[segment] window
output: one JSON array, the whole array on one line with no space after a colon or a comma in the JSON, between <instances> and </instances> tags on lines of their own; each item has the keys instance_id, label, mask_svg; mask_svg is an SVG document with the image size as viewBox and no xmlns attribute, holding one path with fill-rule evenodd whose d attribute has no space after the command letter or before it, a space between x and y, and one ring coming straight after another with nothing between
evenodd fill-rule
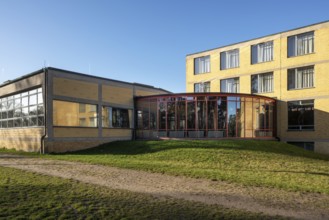
<instances>
[{"instance_id":1,"label":"window","mask_svg":"<svg viewBox=\"0 0 329 220\"><path fill-rule=\"evenodd\" d=\"M230 78L232 79L228 79L222 80L220 82L220 90L221 92L232 93L239 93L239 78Z\"/></svg>"},{"instance_id":2,"label":"window","mask_svg":"<svg viewBox=\"0 0 329 220\"><path fill-rule=\"evenodd\" d=\"M273 72L269 73L266 73L254 75L251 76L251 89L252 93L260 93L273 92Z\"/></svg>"},{"instance_id":3,"label":"window","mask_svg":"<svg viewBox=\"0 0 329 220\"><path fill-rule=\"evenodd\" d=\"M288 129L291 130L313 130L314 128L314 100L305 100L301 101L294 101L288 102Z\"/></svg>"},{"instance_id":4,"label":"window","mask_svg":"<svg viewBox=\"0 0 329 220\"><path fill-rule=\"evenodd\" d=\"M44 126L44 111L42 89L40 88L34 89L21 93L10 96L0 98L0 128L25 127L40 126Z\"/></svg>"},{"instance_id":5,"label":"window","mask_svg":"<svg viewBox=\"0 0 329 220\"><path fill-rule=\"evenodd\" d=\"M116 128L132 128L132 110L117 108L103 106L103 113L102 111L103 117L103 127Z\"/></svg>"},{"instance_id":6,"label":"window","mask_svg":"<svg viewBox=\"0 0 329 220\"><path fill-rule=\"evenodd\" d=\"M286 142L289 144L294 145L298 147L303 148L305 150L314 151L314 142Z\"/></svg>"},{"instance_id":7,"label":"window","mask_svg":"<svg viewBox=\"0 0 329 220\"><path fill-rule=\"evenodd\" d=\"M98 123L98 118L97 111L92 110L97 109L97 105L93 105L89 104L72 102L55 100L53 102L53 122L54 126L60 126L83 127L97 127Z\"/></svg>"},{"instance_id":8,"label":"window","mask_svg":"<svg viewBox=\"0 0 329 220\"><path fill-rule=\"evenodd\" d=\"M210 92L210 82L206 82L202 83L198 83L194 84L194 92L200 93L201 92Z\"/></svg>"},{"instance_id":9,"label":"window","mask_svg":"<svg viewBox=\"0 0 329 220\"><path fill-rule=\"evenodd\" d=\"M239 67L239 49L235 49L230 51L222 52L220 54L220 69L222 70Z\"/></svg>"},{"instance_id":10,"label":"window","mask_svg":"<svg viewBox=\"0 0 329 220\"><path fill-rule=\"evenodd\" d=\"M272 61L273 59L273 41L269 41L269 42L262 43L255 45L252 46L252 64L260 63L265 62Z\"/></svg>"},{"instance_id":11,"label":"window","mask_svg":"<svg viewBox=\"0 0 329 220\"><path fill-rule=\"evenodd\" d=\"M309 54L314 52L314 32L307 32L309 33L305 33L288 37L288 57L300 56L301 55Z\"/></svg>"},{"instance_id":12,"label":"window","mask_svg":"<svg viewBox=\"0 0 329 220\"><path fill-rule=\"evenodd\" d=\"M197 58L194 59L194 72L195 76L197 74L206 73L210 72L210 56L208 55L209 56L205 56Z\"/></svg>"},{"instance_id":13,"label":"window","mask_svg":"<svg viewBox=\"0 0 329 220\"><path fill-rule=\"evenodd\" d=\"M288 90L295 89L310 88L314 87L314 66L309 66L311 67L306 67L293 69L289 69L288 72Z\"/></svg>"}]
</instances>

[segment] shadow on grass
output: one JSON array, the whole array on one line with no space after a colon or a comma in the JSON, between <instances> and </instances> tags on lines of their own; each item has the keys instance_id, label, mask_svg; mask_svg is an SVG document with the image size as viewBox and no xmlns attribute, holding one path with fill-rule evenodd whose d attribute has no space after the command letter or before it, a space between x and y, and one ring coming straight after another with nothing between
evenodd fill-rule
<instances>
[{"instance_id":1,"label":"shadow on grass","mask_svg":"<svg viewBox=\"0 0 329 220\"><path fill-rule=\"evenodd\" d=\"M0 184L0 219L68 219L87 219L91 218L96 219L274 219L281 219L280 217L272 216L267 216L261 213L254 213L224 208L214 205L210 205L168 198L168 197L159 199L155 197L142 194L128 192L120 190L102 189L94 187L89 185L66 181L62 183L45 185L35 184L26 179L26 184ZM45 177L39 176L43 182ZM48 179L57 181L57 179L50 178ZM36 177L29 177L35 179Z\"/></svg>"},{"instance_id":2,"label":"shadow on grass","mask_svg":"<svg viewBox=\"0 0 329 220\"><path fill-rule=\"evenodd\" d=\"M120 141L107 143L91 149L67 153L63 154L86 155L104 155L108 154L115 155L134 155L155 153L163 151L168 151L176 149L216 149L220 151L236 151L235 153L239 153L243 154L243 152L248 151L266 153L271 153L297 157L301 157L329 161L329 156L315 153L301 149L295 146L280 142L272 141L244 140L218 140L220 141L209 140L177 141L169 140L163 141Z\"/></svg>"}]
</instances>

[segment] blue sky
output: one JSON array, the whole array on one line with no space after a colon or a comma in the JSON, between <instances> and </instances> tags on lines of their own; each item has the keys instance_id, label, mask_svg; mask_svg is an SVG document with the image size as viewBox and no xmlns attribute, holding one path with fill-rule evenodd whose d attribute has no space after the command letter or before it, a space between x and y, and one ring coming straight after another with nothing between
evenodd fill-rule
<instances>
[{"instance_id":1,"label":"blue sky","mask_svg":"<svg viewBox=\"0 0 329 220\"><path fill-rule=\"evenodd\" d=\"M0 83L32 72L41 69L44 65L118 80L148 84L175 92L185 92L185 58L188 54L222 46L319 22L329 20L329 1L325 0L278 0L274 1L258 0L224 1L214 0L99 0L0 0Z\"/></svg>"}]
</instances>

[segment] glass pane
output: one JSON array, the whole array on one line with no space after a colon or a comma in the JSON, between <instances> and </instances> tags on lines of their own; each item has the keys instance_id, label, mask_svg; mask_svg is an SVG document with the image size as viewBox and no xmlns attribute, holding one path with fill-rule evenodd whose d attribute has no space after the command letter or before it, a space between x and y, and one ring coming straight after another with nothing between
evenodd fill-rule
<instances>
[{"instance_id":1,"label":"glass pane","mask_svg":"<svg viewBox=\"0 0 329 220\"><path fill-rule=\"evenodd\" d=\"M10 128L14 127L14 122L11 118L11 120L8 120L8 128Z\"/></svg>"},{"instance_id":2,"label":"glass pane","mask_svg":"<svg viewBox=\"0 0 329 220\"><path fill-rule=\"evenodd\" d=\"M16 119L14 121L14 127L21 127L22 125L22 119L20 118Z\"/></svg>"},{"instance_id":3,"label":"glass pane","mask_svg":"<svg viewBox=\"0 0 329 220\"><path fill-rule=\"evenodd\" d=\"M103 105L102 110L102 127L110 127L110 126L109 118L113 118L111 117L110 116L110 111L108 107L104 107Z\"/></svg>"},{"instance_id":4,"label":"glass pane","mask_svg":"<svg viewBox=\"0 0 329 220\"><path fill-rule=\"evenodd\" d=\"M43 97L42 93L39 93L38 96L38 104L44 103L43 102Z\"/></svg>"},{"instance_id":5,"label":"glass pane","mask_svg":"<svg viewBox=\"0 0 329 220\"><path fill-rule=\"evenodd\" d=\"M213 102L208 102L208 129L215 129L216 115L217 115L216 112L216 107L217 103L212 101Z\"/></svg>"},{"instance_id":6,"label":"glass pane","mask_svg":"<svg viewBox=\"0 0 329 220\"><path fill-rule=\"evenodd\" d=\"M168 110L167 110L168 112L167 116L168 124L168 129L171 130L175 130L175 102L168 102L167 105Z\"/></svg>"},{"instance_id":7,"label":"glass pane","mask_svg":"<svg viewBox=\"0 0 329 220\"><path fill-rule=\"evenodd\" d=\"M86 105L87 112L83 113L79 113L79 103L63 101L59 101L55 100L53 102L53 122L55 126L81 126L80 124L85 118L86 122L86 124L82 127L97 127L98 125L97 105L93 105L87 104ZM89 110L94 110L92 111L87 111Z\"/></svg>"},{"instance_id":8,"label":"glass pane","mask_svg":"<svg viewBox=\"0 0 329 220\"><path fill-rule=\"evenodd\" d=\"M43 115L44 113L44 109L43 105L39 105L37 108L37 114L39 115Z\"/></svg>"},{"instance_id":9,"label":"glass pane","mask_svg":"<svg viewBox=\"0 0 329 220\"><path fill-rule=\"evenodd\" d=\"M218 128L219 130L224 129L226 129L226 122L227 110L227 106L226 97L222 97L218 99L217 104L218 123Z\"/></svg>"},{"instance_id":10,"label":"glass pane","mask_svg":"<svg viewBox=\"0 0 329 220\"><path fill-rule=\"evenodd\" d=\"M115 128L129 128L129 120L128 109L122 109L112 108L112 126Z\"/></svg>"},{"instance_id":11,"label":"glass pane","mask_svg":"<svg viewBox=\"0 0 329 220\"><path fill-rule=\"evenodd\" d=\"M37 95L31 95L29 98L29 105L36 105L37 103Z\"/></svg>"},{"instance_id":12,"label":"glass pane","mask_svg":"<svg viewBox=\"0 0 329 220\"><path fill-rule=\"evenodd\" d=\"M156 129L157 127L157 102L151 102L150 105L150 129Z\"/></svg>"},{"instance_id":13,"label":"glass pane","mask_svg":"<svg viewBox=\"0 0 329 220\"><path fill-rule=\"evenodd\" d=\"M30 106L29 109L29 113L30 117L32 115L37 115L37 106Z\"/></svg>"},{"instance_id":14,"label":"glass pane","mask_svg":"<svg viewBox=\"0 0 329 220\"><path fill-rule=\"evenodd\" d=\"M31 117L29 120L29 126L37 126L38 125L37 122L37 117Z\"/></svg>"},{"instance_id":15,"label":"glass pane","mask_svg":"<svg viewBox=\"0 0 329 220\"><path fill-rule=\"evenodd\" d=\"M23 97L22 100L22 107L24 107L28 106L28 97Z\"/></svg>"},{"instance_id":16,"label":"glass pane","mask_svg":"<svg viewBox=\"0 0 329 220\"><path fill-rule=\"evenodd\" d=\"M159 105L159 129L166 129L166 103L164 102L160 102Z\"/></svg>"},{"instance_id":17,"label":"glass pane","mask_svg":"<svg viewBox=\"0 0 329 220\"><path fill-rule=\"evenodd\" d=\"M198 128L201 129L206 129L206 119L207 121L206 114L206 102L202 101L198 101L197 104L198 123Z\"/></svg>"},{"instance_id":18,"label":"glass pane","mask_svg":"<svg viewBox=\"0 0 329 220\"><path fill-rule=\"evenodd\" d=\"M193 102L188 102L187 105L187 128L189 129L193 129L197 128L195 126L195 103Z\"/></svg>"},{"instance_id":19,"label":"glass pane","mask_svg":"<svg viewBox=\"0 0 329 220\"><path fill-rule=\"evenodd\" d=\"M177 102L177 129L182 130L186 128L186 121L185 106L185 102Z\"/></svg>"},{"instance_id":20,"label":"glass pane","mask_svg":"<svg viewBox=\"0 0 329 220\"><path fill-rule=\"evenodd\" d=\"M44 121L44 117L38 117L38 126L44 126L45 125Z\"/></svg>"},{"instance_id":21,"label":"glass pane","mask_svg":"<svg viewBox=\"0 0 329 220\"><path fill-rule=\"evenodd\" d=\"M30 96L32 94L36 94L37 93L37 89L36 89L29 91Z\"/></svg>"},{"instance_id":22,"label":"glass pane","mask_svg":"<svg viewBox=\"0 0 329 220\"><path fill-rule=\"evenodd\" d=\"M236 102L230 101L228 101L228 132L228 136L231 137L236 137L236 106Z\"/></svg>"}]
</instances>

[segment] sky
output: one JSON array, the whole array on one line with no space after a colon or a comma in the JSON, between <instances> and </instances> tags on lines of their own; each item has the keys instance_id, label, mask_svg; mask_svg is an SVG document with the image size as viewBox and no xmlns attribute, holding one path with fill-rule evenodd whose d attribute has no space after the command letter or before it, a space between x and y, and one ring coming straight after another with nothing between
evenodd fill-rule
<instances>
[{"instance_id":1,"label":"sky","mask_svg":"<svg viewBox=\"0 0 329 220\"><path fill-rule=\"evenodd\" d=\"M329 20L329 0L274 0L125 0L0 0L0 84L5 81L14 79L47 66L118 80L146 84L165 89L174 92L185 92L185 61L186 55L284 31Z\"/></svg>"}]
</instances>

